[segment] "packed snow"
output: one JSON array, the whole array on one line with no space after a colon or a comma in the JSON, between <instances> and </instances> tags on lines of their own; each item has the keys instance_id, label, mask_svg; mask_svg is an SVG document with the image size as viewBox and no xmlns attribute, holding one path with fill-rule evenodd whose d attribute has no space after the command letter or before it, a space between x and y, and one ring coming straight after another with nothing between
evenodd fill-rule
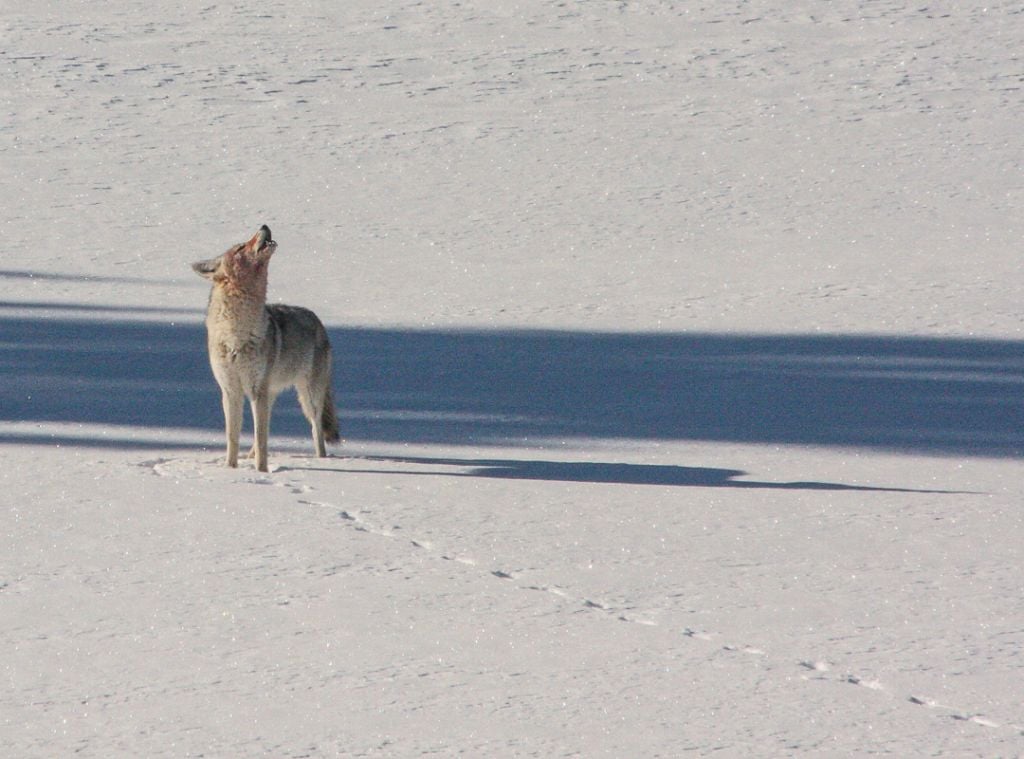
<instances>
[{"instance_id":1,"label":"packed snow","mask_svg":"<svg viewBox=\"0 0 1024 759\"><path fill-rule=\"evenodd\" d=\"M1024 227L1024 11L1012 2L908 4L891 0L675 2L180 2L49 3L9 0L0 7L0 457L0 755L7 757L564 757L1024 755L1024 284L1019 276ZM279 398L271 426L270 473L224 468L221 399L207 361L203 317L209 287L188 266L247 238L265 222L280 245L270 270L270 299L315 309L331 335L343 444L319 460L293 395Z\"/></svg>"}]
</instances>

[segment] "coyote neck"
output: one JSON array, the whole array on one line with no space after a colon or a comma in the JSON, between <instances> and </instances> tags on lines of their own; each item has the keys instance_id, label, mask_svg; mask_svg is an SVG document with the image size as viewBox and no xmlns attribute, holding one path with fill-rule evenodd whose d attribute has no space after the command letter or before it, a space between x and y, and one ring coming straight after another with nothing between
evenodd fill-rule
<instances>
[{"instance_id":1,"label":"coyote neck","mask_svg":"<svg viewBox=\"0 0 1024 759\"><path fill-rule=\"evenodd\" d=\"M210 341L223 344L230 349L236 350L247 344L263 338L267 334L268 316L266 310L266 278L261 281L249 282L247 287L233 286L229 283L219 283L212 289L207 316L207 324Z\"/></svg>"}]
</instances>

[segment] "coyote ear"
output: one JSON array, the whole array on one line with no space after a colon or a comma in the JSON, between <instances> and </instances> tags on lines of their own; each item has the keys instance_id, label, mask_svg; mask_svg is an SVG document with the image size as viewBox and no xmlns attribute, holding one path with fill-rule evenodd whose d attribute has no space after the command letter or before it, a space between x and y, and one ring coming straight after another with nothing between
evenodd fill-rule
<instances>
[{"instance_id":1,"label":"coyote ear","mask_svg":"<svg viewBox=\"0 0 1024 759\"><path fill-rule=\"evenodd\" d=\"M219 267L222 256L193 263L192 268L197 274L207 279L213 279L214 275Z\"/></svg>"}]
</instances>

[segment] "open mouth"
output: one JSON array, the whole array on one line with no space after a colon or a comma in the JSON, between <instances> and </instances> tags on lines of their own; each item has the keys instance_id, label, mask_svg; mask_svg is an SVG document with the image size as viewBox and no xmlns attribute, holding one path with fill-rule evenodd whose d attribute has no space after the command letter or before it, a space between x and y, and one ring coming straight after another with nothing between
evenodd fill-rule
<instances>
[{"instance_id":1,"label":"open mouth","mask_svg":"<svg viewBox=\"0 0 1024 759\"><path fill-rule=\"evenodd\" d=\"M261 253L276 248L277 244L272 238L271 231L267 225L262 225L257 234L256 252Z\"/></svg>"}]
</instances>

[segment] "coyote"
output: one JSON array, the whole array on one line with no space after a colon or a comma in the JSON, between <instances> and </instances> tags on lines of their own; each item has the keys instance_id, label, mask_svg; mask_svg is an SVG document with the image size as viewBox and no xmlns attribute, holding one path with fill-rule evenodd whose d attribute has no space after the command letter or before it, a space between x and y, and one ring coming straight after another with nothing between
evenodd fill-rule
<instances>
[{"instance_id":1,"label":"coyote","mask_svg":"<svg viewBox=\"0 0 1024 759\"><path fill-rule=\"evenodd\" d=\"M232 246L219 257L193 263L194 272L213 282L206 320L209 356L213 373L221 389L227 442L226 465L237 468L239 436L242 424L244 397L250 398L254 424L255 440L251 455L255 457L257 470L268 472L267 449L270 412L277 394L294 385L304 414L312 426L314 444L319 457L327 456L325 442L338 442L339 431L331 384L332 349L324 325L312 311L299 307L265 303L269 262L277 246L268 227L264 224L249 241Z\"/></svg>"}]
</instances>

